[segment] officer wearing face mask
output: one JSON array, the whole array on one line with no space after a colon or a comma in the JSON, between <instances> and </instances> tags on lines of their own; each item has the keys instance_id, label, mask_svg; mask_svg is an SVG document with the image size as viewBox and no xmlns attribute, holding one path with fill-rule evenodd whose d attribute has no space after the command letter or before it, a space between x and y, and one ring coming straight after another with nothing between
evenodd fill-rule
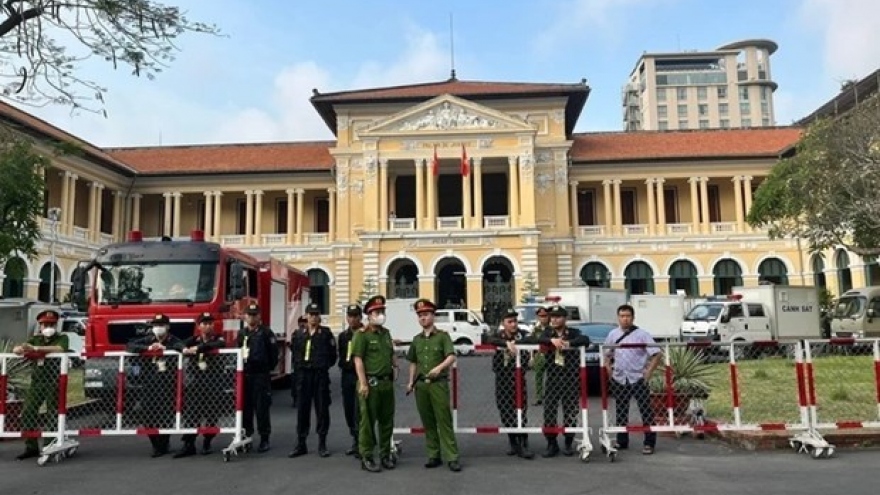
<instances>
[{"instance_id":1,"label":"officer wearing face mask","mask_svg":"<svg viewBox=\"0 0 880 495\"><path fill-rule=\"evenodd\" d=\"M140 401L143 407L142 427L162 429L173 428L175 423L175 401L177 357L173 355L164 355L165 351L183 351L185 347L184 342L169 332L170 326L170 319L165 314L158 314L148 323L152 330L147 336L137 337L129 342L126 348L127 352L143 355L135 358L128 358L132 367L137 367L141 387L138 391ZM170 435L165 434L148 435L153 448L152 457L159 457L169 452Z\"/></svg>"},{"instance_id":2,"label":"officer wearing face mask","mask_svg":"<svg viewBox=\"0 0 880 495\"><path fill-rule=\"evenodd\" d=\"M37 319L39 332L22 345L14 347L13 354L26 357L32 364L31 388L26 397L21 417L22 431L39 430L39 410L45 402L47 415L52 421L57 418L58 392L57 384L59 377L61 360L57 358L46 359L46 354L68 352L68 336L57 333L56 328L60 315L51 309L38 314ZM25 451L16 458L22 460L39 456L40 450L37 438L27 438L25 442ZM49 430L55 427L47 424L45 429Z\"/></svg>"}]
</instances>

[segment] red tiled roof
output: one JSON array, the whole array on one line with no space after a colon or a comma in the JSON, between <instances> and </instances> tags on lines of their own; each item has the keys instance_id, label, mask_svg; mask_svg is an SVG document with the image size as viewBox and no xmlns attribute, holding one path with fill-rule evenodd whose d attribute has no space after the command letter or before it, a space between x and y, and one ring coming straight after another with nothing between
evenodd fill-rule
<instances>
[{"instance_id":1,"label":"red tiled roof","mask_svg":"<svg viewBox=\"0 0 880 495\"><path fill-rule=\"evenodd\" d=\"M473 99L529 98L553 96L563 96L567 98L565 111L567 135L571 133L591 91L585 79L578 83L570 84L548 83L532 83L473 81L463 81L453 78L444 81L398 86L353 90L323 94L315 92L310 101L333 133L337 132L337 117L334 105L342 103L369 103L377 101L388 102L421 102L446 94Z\"/></svg>"},{"instance_id":2,"label":"red tiled roof","mask_svg":"<svg viewBox=\"0 0 880 495\"><path fill-rule=\"evenodd\" d=\"M317 170L329 170L335 161L329 153L329 148L336 143L332 141L280 143L202 145L107 149L108 153L114 157L129 164L145 175L182 174L269 172Z\"/></svg>"},{"instance_id":3,"label":"red tiled roof","mask_svg":"<svg viewBox=\"0 0 880 495\"><path fill-rule=\"evenodd\" d=\"M651 131L577 134L572 137L574 141L571 154L573 162L599 162L642 161L670 159L721 158L769 157L777 156L796 144L802 133L802 129L794 127L743 129L678 131L655 132Z\"/></svg>"},{"instance_id":4,"label":"red tiled roof","mask_svg":"<svg viewBox=\"0 0 880 495\"><path fill-rule=\"evenodd\" d=\"M59 142L73 144L86 155L101 164L121 172L125 175L134 175L135 170L124 163L110 156L103 150L94 145L59 128L41 119L0 100L0 119L10 121L26 133L35 133Z\"/></svg>"}]
</instances>

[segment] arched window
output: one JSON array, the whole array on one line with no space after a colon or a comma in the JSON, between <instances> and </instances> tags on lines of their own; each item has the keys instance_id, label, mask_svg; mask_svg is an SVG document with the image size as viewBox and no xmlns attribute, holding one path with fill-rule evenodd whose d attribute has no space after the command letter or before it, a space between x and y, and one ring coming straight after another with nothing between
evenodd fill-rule
<instances>
[{"instance_id":1,"label":"arched window","mask_svg":"<svg viewBox=\"0 0 880 495\"><path fill-rule=\"evenodd\" d=\"M848 254L845 249L839 249L836 254L835 259L835 263L837 271L839 294L842 294L847 291L851 290L853 286L852 281L852 275L850 267L850 262Z\"/></svg>"},{"instance_id":2,"label":"arched window","mask_svg":"<svg viewBox=\"0 0 880 495\"><path fill-rule=\"evenodd\" d=\"M787 268L782 260L775 258L768 258L761 262L758 268L760 282L768 282L779 285L787 285L788 281Z\"/></svg>"},{"instance_id":3,"label":"arched window","mask_svg":"<svg viewBox=\"0 0 880 495\"><path fill-rule=\"evenodd\" d=\"M636 261L627 266L625 273L625 279L626 289L629 295L639 294L654 293L654 276L653 271L647 263L640 261Z\"/></svg>"},{"instance_id":4,"label":"arched window","mask_svg":"<svg viewBox=\"0 0 880 495\"><path fill-rule=\"evenodd\" d=\"M693 263L687 260L678 260L671 265L668 273L669 277L669 282L670 294L676 294L680 290L685 291L688 296L695 296L699 294L699 287L697 270Z\"/></svg>"},{"instance_id":5,"label":"arched window","mask_svg":"<svg viewBox=\"0 0 880 495\"><path fill-rule=\"evenodd\" d=\"M713 270L714 280L714 289L716 295L729 295L732 291L732 287L743 285L742 274L742 270L739 264L735 260L729 259L724 259L717 262Z\"/></svg>"},{"instance_id":6,"label":"arched window","mask_svg":"<svg viewBox=\"0 0 880 495\"><path fill-rule=\"evenodd\" d=\"M610 288L610 272L604 264L597 262L589 262L580 270L580 278L587 286L605 288Z\"/></svg>"},{"instance_id":7,"label":"arched window","mask_svg":"<svg viewBox=\"0 0 880 495\"><path fill-rule=\"evenodd\" d=\"M25 293L24 281L27 277L27 266L23 259L15 257L10 259L5 263L4 273L5 277L3 281L2 294L4 298L19 298L24 297Z\"/></svg>"}]
</instances>

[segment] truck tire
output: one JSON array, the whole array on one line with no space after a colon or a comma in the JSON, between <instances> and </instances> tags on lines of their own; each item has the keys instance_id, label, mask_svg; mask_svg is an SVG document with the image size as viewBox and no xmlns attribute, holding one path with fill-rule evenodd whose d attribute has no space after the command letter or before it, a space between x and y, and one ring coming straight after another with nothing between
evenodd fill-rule
<instances>
[{"instance_id":1,"label":"truck tire","mask_svg":"<svg viewBox=\"0 0 880 495\"><path fill-rule=\"evenodd\" d=\"M469 339L465 338L458 338L454 343L455 346L472 346L473 344ZM474 348L469 349L471 350L463 351L456 349L456 355L474 355Z\"/></svg>"}]
</instances>

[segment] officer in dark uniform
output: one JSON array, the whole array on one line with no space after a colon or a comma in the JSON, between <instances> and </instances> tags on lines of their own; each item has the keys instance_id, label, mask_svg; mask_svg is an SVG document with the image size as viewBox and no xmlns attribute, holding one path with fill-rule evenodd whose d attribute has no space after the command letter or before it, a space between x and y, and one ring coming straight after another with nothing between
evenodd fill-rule
<instances>
[{"instance_id":1,"label":"officer in dark uniform","mask_svg":"<svg viewBox=\"0 0 880 495\"><path fill-rule=\"evenodd\" d=\"M167 350L181 352L184 348L184 342L169 332L170 320L165 314L157 314L150 322L151 334L135 338L128 343L126 350L134 354L152 353L152 356L145 356L132 360L132 367L139 366L139 376L142 385L135 395L140 399L141 407L149 416L143 422L143 427L164 428L172 427L175 420L175 396L177 376L176 370L177 359L171 356L164 356L162 352ZM166 434L148 435L153 448L152 457L159 457L168 453L169 449L170 436Z\"/></svg>"},{"instance_id":2,"label":"officer in dark uniform","mask_svg":"<svg viewBox=\"0 0 880 495\"><path fill-rule=\"evenodd\" d=\"M243 426L248 437L252 437L254 432L254 415L256 415L257 428L260 435L260 441L257 451L263 453L270 449L269 439L271 432L270 408L272 395L270 375L277 365L278 359L277 339L271 329L261 324L260 307L255 303L250 303L245 310L246 326L238 333L237 346L243 350L245 380L243 420Z\"/></svg>"},{"instance_id":3,"label":"officer in dark uniform","mask_svg":"<svg viewBox=\"0 0 880 495\"><path fill-rule=\"evenodd\" d=\"M22 345L13 348L13 354L26 356L31 362L32 369L30 390L26 397L21 416L22 431L38 430L40 409L45 402L47 417L57 419L58 399L58 385L61 359L45 359L45 354L67 352L69 348L68 337L57 332L59 314L51 309L38 314L36 319L39 326L39 332ZM40 452L38 438L26 438L25 443L25 451L16 458L22 460L39 456Z\"/></svg>"},{"instance_id":4,"label":"officer in dark uniform","mask_svg":"<svg viewBox=\"0 0 880 495\"><path fill-rule=\"evenodd\" d=\"M206 427L218 427L223 396L224 356L217 355L212 352L225 346L225 341L221 333L214 330L214 318L208 311L198 317L198 327L194 335L185 341L183 353L189 357L186 362L186 393L183 414L185 426L191 428L200 426L202 419ZM183 449L174 455L174 458L182 458L196 454L195 442L198 434L185 434L182 438L184 445ZM203 434L202 455L211 453L211 443L216 434Z\"/></svg>"},{"instance_id":5,"label":"officer in dark uniform","mask_svg":"<svg viewBox=\"0 0 880 495\"><path fill-rule=\"evenodd\" d=\"M291 405L292 409L297 407L297 390L294 371L293 369L289 370L290 376ZM287 344L289 349L292 351L293 342L292 341L293 334L300 330L304 330L307 325L307 320L306 316L300 316L297 320L297 328L293 331Z\"/></svg>"},{"instance_id":6,"label":"officer in dark uniform","mask_svg":"<svg viewBox=\"0 0 880 495\"><path fill-rule=\"evenodd\" d=\"M549 309L550 327L545 330L539 341L542 346L545 361L546 386L544 404L544 427L557 427L558 408L561 404L563 412L563 423L565 427L576 427L579 410L579 377L580 355L576 348L590 345L589 337L582 335L579 330L566 326L567 310L558 304ZM560 451L557 439L557 433L546 433L547 448L542 457L555 457ZM574 454L573 445L575 433L565 433L565 443L562 452L566 457Z\"/></svg>"},{"instance_id":7,"label":"officer in dark uniform","mask_svg":"<svg viewBox=\"0 0 880 495\"><path fill-rule=\"evenodd\" d=\"M352 341L356 333L361 331L363 327L362 319L363 315L361 307L355 303L346 307L347 328L338 336L339 366L341 373L341 391L345 420L353 440L351 448L345 451L345 455L354 455L356 459L360 458L358 447L358 415L357 378L352 351Z\"/></svg>"},{"instance_id":8,"label":"officer in dark uniform","mask_svg":"<svg viewBox=\"0 0 880 495\"><path fill-rule=\"evenodd\" d=\"M308 323L306 329L295 332L292 342L292 356L298 401L297 428L298 441L294 450L289 455L292 459L308 453L306 441L310 429L311 409L314 402L316 421L316 431L319 437L318 453L322 457L329 457L330 453L325 443L330 423L329 405L330 401L330 386L329 369L336 364L337 356L336 340L330 328L321 325L321 310L317 304L313 303L307 306Z\"/></svg>"},{"instance_id":9,"label":"officer in dark uniform","mask_svg":"<svg viewBox=\"0 0 880 495\"><path fill-rule=\"evenodd\" d=\"M528 405L526 376L523 370L527 368L530 354L526 351L518 351L515 343L529 343L529 340L522 340L518 328L518 313L512 308L502 314L502 321L503 329L498 331L488 339L488 344L498 347L493 357L492 368L495 375L495 399L503 427L517 427L516 366L516 356L518 352L520 357L521 394L522 426L527 424L527 409ZM508 434L510 446L506 455L516 455L525 459L531 459L535 456L529 449L528 434Z\"/></svg>"}]
</instances>

